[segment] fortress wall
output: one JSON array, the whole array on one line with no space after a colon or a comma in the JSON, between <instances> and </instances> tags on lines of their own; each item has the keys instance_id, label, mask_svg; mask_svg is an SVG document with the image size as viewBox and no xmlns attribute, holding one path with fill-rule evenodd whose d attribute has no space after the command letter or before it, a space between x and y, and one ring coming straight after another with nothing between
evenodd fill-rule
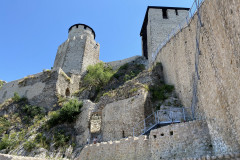
<instances>
[{"instance_id":1,"label":"fortress wall","mask_svg":"<svg viewBox=\"0 0 240 160\"><path fill-rule=\"evenodd\" d=\"M93 144L85 146L83 150L82 150L78 159L79 160L111 160L115 159L124 160L134 160L132 159L143 160L150 159L150 157L149 142L146 136L142 136L138 137L131 137L124 139L119 140L121 141L112 141Z\"/></svg>"},{"instance_id":2,"label":"fortress wall","mask_svg":"<svg viewBox=\"0 0 240 160\"><path fill-rule=\"evenodd\" d=\"M205 155L211 155L211 152L212 148L210 147L211 143L211 140L206 122L200 121L192 121L185 123L175 124L164 127L154 130L152 130L149 136L149 143L151 146L151 151L152 159L171 159L187 157L199 157Z\"/></svg>"},{"instance_id":3,"label":"fortress wall","mask_svg":"<svg viewBox=\"0 0 240 160\"><path fill-rule=\"evenodd\" d=\"M178 15L176 15L175 9L168 9L167 11L168 19L163 19L162 10L163 9L151 8L149 9L148 18L149 16L148 21L149 31L147 37L151 39L148 39L148 46L148 51L149 57L148 55L149 61L150 64L152 61L152 55L151 55L165 39L172 31L178 24L184 20L188 13L188 11L186 10L178 10Z\"/></svg>"},{"instance_id":4,"label":"fortress wall","mask_svg":"<svg viewBox=\"0 0 240 160\"><path fill-rule=\"evenodd\" d=\"M99 57L100 48L100 44L95 41L94 39L87 37L85 46L84 50L83 54L84 53L82 60L83 58L82 62L81 60L82 66L81 73L85 73L87 69L87 68L89 65L93 65L100 62Z\"/></svg>"},{"instance_id":5,"label":"fortress wall","mask_svg":"<svg viewBox=\"0 0 240 160\"><path fill-rule=\"evenodd\" d=\"M120 139L125 137L132 136L133 132L133 127L134 127L141 121L145 119L145 115L144 106L145 105L148 93L147 92L143 92L133 97L126 99L107 104L104 108L102 112L102 126L101 130L102 130L103 141L106 141ZM143 129L143 125L142 123L141 126L137 129L135 129L135 134L139 134L140 133L140 129Z\"/></svg>"},{"instance_id":6,"label":"fortress wall","mask_svg":"<svg viewBox=\"0 0 240 160\"><path fill-rule=\"evenodd\" d=\"M149 65L147 63L147 61L144 57L140 56L135 56L121 60L109 62L105 63L109 65L115 70L116 70L120 67L127 63L134 62L136 61L140 64L144 64L145 66Z\"/></svg>"},{"instance_id":7,"label":"fortress wall","mask_svg":"<svg viewBox=\"0 0 240 160\"><path fill-rule=\"evenodd\" d=\"M204 155L211 155L211 148L210 146L211 142L210 137L208 133L208 128L206 122L200 121L194 121L186 123L175 124L150 131L149 139L147 139L147 136L142 135L138 137L131 137L117 141L102 142L102 143L88 145L82 150L78 159L81 160L86 160L84 159L93 160L102 159L107 160L116 159L127 160L131 160L135 159L140 160L144 160L171 159L189 157L198 157ZM171 131L173 131L173 135L169 135ZM164 137L160 135L164 133Z\"/></svg>"},{"instance_id":8,"label":"fortress wall","mask_svg":"<svg viewBox=\"0 0 240 160\"><path fill-rule=\"evenodd\" d=\"M239 146L240 140L240 96L239 92L240 88L240 43L239 45L240 37L240 21L239 17L240 11L240 1L238 0L221 1L217 0L205 0L200 11L202 21L204 25L201 29L200 36L200 47L201 55L199 55L199 71L200 79L198 82L198 97L197 118L206 118L208 125L212 141L215 154L222 154L230 152L238 152L240 148ZM159 53L155 62L161 62L163 66L165 81L170 84L174 85L179 96L185 106L190 107L191 105L193 80L196 48L196 33L197 15L195 15L189 26L185 28L174 37L170 41Z\"/></svg>"}]
</instances>

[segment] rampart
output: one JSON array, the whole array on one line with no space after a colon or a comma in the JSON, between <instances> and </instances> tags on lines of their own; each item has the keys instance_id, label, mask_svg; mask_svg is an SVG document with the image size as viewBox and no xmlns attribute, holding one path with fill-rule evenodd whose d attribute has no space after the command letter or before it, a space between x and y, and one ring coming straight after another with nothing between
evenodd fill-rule
<instances>
[{"instance_id":1,"label":"rampart","mask_svg":"<svg viewBox=\"0 0 240 160\"><path fill-rule=\"evenodd\" d=\"M200 52L198 68L199 79L197 82L197 95L198 103L195 107L196 115L196 119L206 119L209 129L215 154L222 154L232 152L238 152L240 149L240 107L240 96L239 92L240 88L240 53L240 35L240 21L239 17L240 9L240 1L236 0L218 1L220 0L205 0L200 9L199 15L200 15L203 26L197 31L198 19L198 15L195 14L189 25L181 30L178 34L171 38L169 42L162 48L158 54L155 62L161 62L163 67L165 82L174 85L179 97L182 101L184 106L190 107L192 103L193 89L193 78L195 74L195 61L197 56L196 51L196 36L198 32L200 36L198 39Z\"/></svg>"},{"instance_id":2,"label":"rampart","mask_svg":"<svg viewBox=\"0 0 240 160\"><path fill-rule=\"evenodd\" d=\"M143 160L167 159L171 159L189 157L197 157L205 155L211 155L211 142L210 137L208 133L208 128L206 123L202 121L193 121L187 123L175 124L157 129L156 130L152 130L148 140L147 136L131 137L117 141L113 141L98 143L85 146L80 155L78 159L83 160L87 159L90 160L102 159L107 160L115 159L128 160L134 159Z\"/></svg>"}]
</instances>

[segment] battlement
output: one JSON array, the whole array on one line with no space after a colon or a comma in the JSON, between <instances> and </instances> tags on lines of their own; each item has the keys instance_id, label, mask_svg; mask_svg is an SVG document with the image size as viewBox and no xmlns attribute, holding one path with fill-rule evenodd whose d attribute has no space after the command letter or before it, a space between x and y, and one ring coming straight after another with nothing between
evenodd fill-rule
<instances>
[{"instance_id":1,"label":"battlement","mask_svg":"<svg viewBox=\"0 0 240 160\"><path fill-rule=\"evenodd\" d=\"M69 38L76 36L80 36L86 34L92 36L93 39L95 39L96 35L94 30L89 26L85 24L75 24L71 26L68 31L69 34L68 37Z\"/></svg>"}]
</instances>

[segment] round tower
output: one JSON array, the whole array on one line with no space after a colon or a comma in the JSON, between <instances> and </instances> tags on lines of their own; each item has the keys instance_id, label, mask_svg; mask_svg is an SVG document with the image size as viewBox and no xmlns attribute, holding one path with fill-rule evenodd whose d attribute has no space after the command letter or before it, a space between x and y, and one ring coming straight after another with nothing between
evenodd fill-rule
<instances>
[{"instance_id":1,"label":"round tower","mask_svg":"<svg viewBox=\"0 0 240 160\"><path fill-rule=\"evenodd\" d=\"M87 35L93 38L94 39L95 39L95 35L96 37L94 30L89 26L85 24L75 24L71 26L68 31L68 37L69 39L75 36Z\"/></svg>"},{"instance_id":2,"label":"round tower","mask_svg":"<svg viewBox=\"0 0 240 160\"><path fill-rule=\"evenodd\" d=\"M95 64L99 62L99 56L100 46L95 40L95 33L93 29L87 25L83 24L74 24L69 28L68 33L68 38L64 43L59 46L55 60L53 69L54 68L61 68L64 72L68 74L69 73L81 74L85 72L87 68L87 66Z\"/></svg>"}]
</instances>

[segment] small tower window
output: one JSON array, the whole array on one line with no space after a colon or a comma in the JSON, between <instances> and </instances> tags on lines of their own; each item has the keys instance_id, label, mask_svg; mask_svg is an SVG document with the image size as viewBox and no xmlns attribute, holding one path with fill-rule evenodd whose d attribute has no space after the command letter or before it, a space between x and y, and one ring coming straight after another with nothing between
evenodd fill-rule
<instances>
[{"instance_id":1,"label":"small tower window","mask_svg":"<svg viewBox=\"0 0 240 160\"><path fill-rule=\"evenodd\" d=\"M175 11L176 15L180 15L178 13L178 10L176 8Z\"/></svg>"},{"instance_id":2,"label":"small tower window","mask_svg":"<svg viewBox=\"0 0 240 160\"><path fill-rule=\"evenodd\" d=\"M164 19L168 19L167 10L168 9L162 9L163 20Z\"/></svg>"},{"instance_id":3,"label":"small tower window","mask_svg":"<svg viewBox=\"0 0 240 160\"><path fill-rule=\"evenodd\" d=\"M87 29L87 26L84 26L84 29Z\"/></svg>"}]
</instances>

